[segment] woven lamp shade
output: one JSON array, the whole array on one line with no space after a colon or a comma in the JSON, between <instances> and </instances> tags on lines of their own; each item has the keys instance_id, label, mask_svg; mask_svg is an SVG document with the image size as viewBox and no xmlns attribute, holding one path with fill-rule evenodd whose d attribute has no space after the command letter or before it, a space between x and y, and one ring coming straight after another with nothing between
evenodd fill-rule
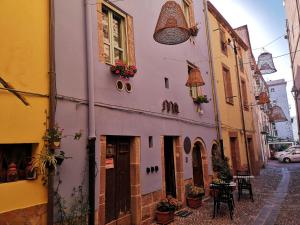
<instances>
[{"instance_id":1,"label":"woven lamp shade","mask_svg":"<svg viewBox=\"0 0 300 225\"><path fill-rule=\"evenodd\" d=\"M190 70L188 79L186 83L186 86L191 87L196 87L205 85L205 83L201 75L201 73L199 69L198 68L194 68Z\"/></svg>"},{"instance_id":2,"label":"woven lamp shade","mask_svg":"<svg viewBox=\"0 0 300 225\"><path fill-rule=\"evenodd\" d=\"M181 8L179 4L174 1L167 1L162 7L156 26L155 31L153 36L154 40L158 42L159 43L169 45L174 45L182 43L188 40L190 36L190 34L186 20Z\"/></svg>"},{"instance_id":3,"label":"woven lamp shade","mask_svg":"<svg viewBox=\"0 0 300 225\"><path fill-rule=\"evenodd\" d=\"M277 71L273 62L272 54L267 52L263 52L265 53L260 54L258 58L258 67L261 73L264 74L268 74L273 73Z\"/></svg>"},{"instance_id":4,"label":"woven lamp shade","mask_svg":"<svg viewBox=\"0 0 300 225\"><path fill-rule=\"evenodd\" d=\"M263 104L270 103L270 100L266 92L261 92L259 95L259 99L257 100L259 100L257 104L262 105Z\"/></svg>"},{"instance_id":5,"label":"woven lamp shade","mask_svg":"<svg viewBox=\"0 0 300 225\"><path fill-rule=\"evenodd\" d=\"M272 122L283 122L287 121L287 119L282 109L280 108L282 107L277 106L273 106L270 111L269 116L269 121Z\"/></svg>"}]
</instances>

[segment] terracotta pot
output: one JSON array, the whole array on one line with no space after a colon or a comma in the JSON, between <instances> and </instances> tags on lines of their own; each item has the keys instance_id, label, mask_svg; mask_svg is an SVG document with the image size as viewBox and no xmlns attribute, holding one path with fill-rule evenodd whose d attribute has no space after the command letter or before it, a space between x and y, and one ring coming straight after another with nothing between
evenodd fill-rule
<instances>
[{"instance_id":1,"label":"terracotta pot","mask_svg":"<svg viewBox=\"0 0 300 225\"><path fill-rule=\"evenodd\" d=\"M53 141L49 142L49 145L50 149L59 149L61 146L61 140L56 140L58 141Z\"/></svg>"},{"instance_id":2,"label":"terracotta pot","mask_svg":"<svg viewBox=\"0 0 300 225\"><path fill-rule=\"evenodd\" d=\"M191 208L195 209L200 207L202 204L202 199L198 197L195 198L187 197L187 205Z\"/></svg>"},{"instance_id":3,"label":"terracotta pot","mask_svg":"<svg viewBox=\"0 0 300 225\"><path fill-rule=\"evenodd\" d=\"M156 220L158 224L168 224L173 221L174 221L174 213L175 212L171 211L166 212L156 211Z\"/></svg>"}]
</instances>

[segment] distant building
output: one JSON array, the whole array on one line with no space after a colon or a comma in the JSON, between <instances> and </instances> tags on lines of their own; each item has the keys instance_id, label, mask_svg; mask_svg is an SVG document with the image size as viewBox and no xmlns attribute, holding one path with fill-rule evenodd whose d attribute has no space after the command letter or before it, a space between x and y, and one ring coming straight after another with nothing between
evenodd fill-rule
<instances>
[{"instance_id":1,"label":"distant building","mask_svg":"<svg viewBox=\"0 0 300 225\"><path fill-rule=\"evenodd\" d=\"M298 51L299 47L299 42L300 32L299 25L300 27L299 1L291 0L284 0L284 3L286 15L286 25L287 37L289 45L290 56L292 72L293 76L293 94L295 98L295 102L297 117L297 121L299 121L299 107L300 103L299 99L300 89L300 52ZM297 126L297 133L298 131L297 138L294 139L299 139L299 122L298 122Z\"/></svg>"},{"instance_id":2,"label":"distant building","mask_svg":"<svg viewBox=\"0 0 300 225\"><path fill-rule=\"evenodd\" d=\"M290 114L286 88L287 82L283 79L278 79L280 80L276 80L267 82L269 89L269 93L272 106L273 105L277 105L281 107L288 121L284 122L281 122L273 123L274 134L279 138L287 140L293 140L293 132Z\"/></svg>"}]
</instances>

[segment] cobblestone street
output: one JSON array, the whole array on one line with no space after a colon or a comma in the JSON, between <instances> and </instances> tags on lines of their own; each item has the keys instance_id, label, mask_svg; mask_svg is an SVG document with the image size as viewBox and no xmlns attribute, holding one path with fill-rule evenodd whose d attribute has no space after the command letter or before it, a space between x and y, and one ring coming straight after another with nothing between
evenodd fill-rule
<instances>
[{"instance_id":1,"label":"cobblestone street","mask_svg":"<svg viewBox=\"0 0 300 225\"><path fill-rule=\"evenodd\" d=\"M233 220L230 220L229 212L226 205L221 206L221 211L216 218L212 219L213 209L213 204L212 199L205 201L203 206L195 210L190 209L193 213L186 218L175 216L175 220L174 225L181 225L186 224L190 225L215 224L213 225L222 224L257 225L299 225L300 223L298 217L300 210L300 164L296 163L286 164L279 163L276 161L270 161L267 167L261 171L261 175L253 179L252 183L254 187L254 202L247 198L246 196L239 201L237 199L237 191L235 191L235 208Z\"/></svg>"}]
</instances>

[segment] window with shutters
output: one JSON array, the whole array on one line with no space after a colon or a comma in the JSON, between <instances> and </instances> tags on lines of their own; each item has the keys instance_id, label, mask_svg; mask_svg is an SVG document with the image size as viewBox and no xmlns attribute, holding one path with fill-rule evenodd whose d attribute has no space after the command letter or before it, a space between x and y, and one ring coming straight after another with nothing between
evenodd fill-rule
<instances>
[{"instance_id":1,"label":"window with shutters","mask_svg":"<svg viewBox=\"0 0 300 225\"><path fill-rule=\"evenodd\" d=\"M225 66L223 64L222 69L223 77L224 87L226 103L231 104L233 105L234 103L234 98L233 94L231 81L231 77L229 69Z\"/></svg>"},{"instance_id":2,"label":"window with shutters","mask_svg":"<svg viewBox=\"0 0 300 225\"><path fill-rule=\"evenodd\" d=\"M194 14L193 4L192 0L182 0L183 12L185 16L188 26L188 27L192 27L191 26L195 25L195 21Z\"/></svg>"},{"instance_id":3,"label":"window with shutters","mask_svg":"<svg viewBox=\"0 0 300 225\"><path fill-rule=\"evenodd\" d=\"M238 56L239 68L242 73L244 73L244 65L242 52L241 47L238 47Z\"/></svg>"},{"instance_id":4,"label":"window with shutters","mask_svg":"<svg viewBox=\"0 0 300 225\"><path fill-rule=\"evenodd\" d=\"M126 63L133 65L135 65L134 45L133 32L133 20L131 16L127 15L106 2L104 2L98 6L98 30L99 52L99 60L104 63L113 64L117 61L121 60Z\"/></svg>"},{"instance_id":5,"label":"window with shutters","mask_svg":"<svg viewBox=\"0 0 300 225\"><path fill-rule=\"evenodd\" d=\"M190 88L190 96L194 99L198 98L197 97L202 95L202 91L201 86L196 86L198 87L193 86L191 87ZM196 66L190 63L188 63L188 74L190 77L190 72L193 68L197 68Z\"/></svg>"},{"instance_id":6,"label":"window with shutters","mask_svg":"<svg viewBox=\"0 0 300 225\"><path fill-rule=\"evenodd\" d=\"M227 44L225 32L221 27L219 28L220 34L220 43L222 52L227 56Z\"/></svg>"},{"instance_id":7,"label":"window with shutters","mask_svg":"<svg viewBox=\"0 0 300 225\"><path fill-rule=\"evenodd\" d=\"M242 79L241 82L242 96L243 100L243 104L244 110L249 110L249 107L247 95L247 89L245 80Z\"/></svg>"}]
</instances>

